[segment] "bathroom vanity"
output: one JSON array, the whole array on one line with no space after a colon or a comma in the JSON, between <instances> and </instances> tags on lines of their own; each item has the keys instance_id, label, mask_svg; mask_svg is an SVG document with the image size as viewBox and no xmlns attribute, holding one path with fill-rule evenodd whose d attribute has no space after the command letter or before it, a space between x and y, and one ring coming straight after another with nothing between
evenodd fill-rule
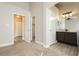
<instances>
[{"instance_id":1,"label":"bathroom vanity","mask_svg":"<svg viewBox=\"0 0 79 59\"><path fill-rule=\"evenodd\" d=\"M60 42L68 44L77 46L77 32L73 32L61 31L57 31L56 34L56 38L58 42Z\"/></svg>"}]
</instances>

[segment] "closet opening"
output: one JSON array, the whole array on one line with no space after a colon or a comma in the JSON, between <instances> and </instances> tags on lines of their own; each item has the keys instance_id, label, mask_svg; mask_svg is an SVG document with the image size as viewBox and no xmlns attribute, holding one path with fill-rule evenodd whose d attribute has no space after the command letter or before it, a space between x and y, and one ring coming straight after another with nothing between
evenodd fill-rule
<instances>
[{"instance_id":1,"label":"closet opening","mask_svg":"<svg viewBox=\"0 0 79 59\"><path fill-rule=\"evenodd\" d=\"M14 17L14 41L15 43L23 41L24 33L24 16L18 15L15 14Z\"/></svg>"}]
</instances>

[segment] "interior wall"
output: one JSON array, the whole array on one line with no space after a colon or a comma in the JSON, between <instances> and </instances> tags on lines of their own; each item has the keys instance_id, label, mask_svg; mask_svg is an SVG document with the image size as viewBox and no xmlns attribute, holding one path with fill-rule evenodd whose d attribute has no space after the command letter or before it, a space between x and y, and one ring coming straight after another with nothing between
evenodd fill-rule
<instances>
[{"instance_id":1,"label":"interior wall","mask_svg":"<svg viewBox=\"0 0 79 59\"><path fill-rule=\"evenodd\" d=\"M65 22L65 21L62 16L63 13L71 11L73 12L73 16L71 17L72 19L72 21L70 22L74 22L73 21L77 22L75 20L78 20L77 19L78 17L79 19L79 14L78 9L79 11L79 7L78 3L74 2L76 3L71 3L73 2L69 3L61 3L57 5L57 7L59 10L59 17L61 22L60 27L61 25L60 29L64 29L68 27L66 26L70 27L72 26L68 24L64 24L67 23L67 22L70 23L67 21ZM75 25L76 24L73 24L73 30ZM74 21L73 18L74 19L75 19ZM75 29L76 31L76 28Z\"/></svg>"},{"instance_id":2,"label":"interior wall","mask_svg":"<svg viewBox=\"0 0 79 59\"><path fill-rule=\"evenodd\" d=\"M50 45L52 44L48 42L52 42L54 38L56 41L55 36L56 38L55 34L55 33L57 33L52 30L54 32L50 33L48 32L50 32L49 28L49 24L48 20L50 19L50 14L48 10L47 12L47 8L49 8L52 4L52 6L57 3L50 3L52 2L48 3L46 2L44 3L41 2L37 3L30 3L30 7L31 9L30 10L33 17L34 15L36 19L35 23L36 23L35 29L35 33L36 41L41 44L45 47ZM50 39L48 34L49 34L53 37L51 38L50 36ZM55 12L55 11L54 10L54 12ZM54 16L54 18L55 18L55 17ZM55 25L55 24L54 23L54 25Z\"/></svg>"},{"instance_id":3,"label":"interior wall","mask_svg":"<svg viewBox=\"0 0 79 59\"><path fill-rule=\"evenodd\" d=\"M58 9L54 6L52 6L52 7L48 9L46 14L47 16L47 25L48 23L47 28L47 34L48 32L47 37L49 40L47 40L47 44L50 45L56 43L56 30L57 26L58 14Z\"/></svg>"},{"instance_id":4,"label":"interior wall","mask_svg":"<svg viewBox=\"0 0 79 59\"><path fill-rule=\"evenodd\" d=\"M69 30L70 31L74 31L75 32L79 31L79 19L77 18L73 18L70 20L66 20L65 23L65 28ZM72 25L73 25L73 26L72 27Z\"/></svg>"},{"instance_id":5,"label":"interior wall","mask_svg":"<svg viewBox=\"0 0 79 59\"><path fill-rule=\"evenodd\" d=\"M77 31L79 30L78 24L79 26L78 22L79 23L78 17L79 19L79 4L75 2L76 3L69 3L71 4L67 3L61 3L61 6L60 3L58 7L59 11L59 16L60 14L59 18L60 16L60 21L61 19L63 24L60 24L63 25L63 26L60 27L63 27L64 26L64 28L66 28L70 30ZM62 13L68 12L71 11L72 11L73 14L70 20L64 20L62 17ZM72 25L73 23L73 27Z\"/></svg>"},{"instance_id":6,"label":"interior wall","mask_svg":"<svg viewBox=\"0 0 79 59\"><path fill-rule=\"evenodd\" d=\"M35 17L35 41L39 43L40 44L44 43L43 42L43 3L41 2L32 2L34 3L30 3L30 7L31 15L31 19L34 15Z\"/></svg>"},{"instance_id":7,"label":"interior wall","mask_svg":"<svg viewBox=\"0 0 79 59\"><path fill-rule=\"evenodd\" d=\"M55 27L56 24L55 23L56 22L55 19L56 19L56 16L55 16L55 10L57 12L57 9L55 7L53 9L51 12L50 9L52 7L58 2L45 2L45 3L43 3L43 43L44 43L44 47L48 48L52 44L56 42L56 35L55 35L56 34L56 27ZM53 21L50 20L53 19ZM53 28L51 29L51 28ZM54 16L53 15L54 15ZM55 17L54 16L55 16Z\"/></svg>"},{"instance_id":8,"label":"interior wall","mask_svg":"<svg viewBox=\"0 0 79 59\"><path fill-rule=\"evenodd\" d=\"M26 40L27 42L29 39L30 35L30 31L27 31L31 28L29 27L30 25L29 21L30 22L29 14L30 16L28 9L28 5L27 3L26 9L22 8L23 7L18 7L18 5L15 6L14 4L4 3L1 2L0 5L0 46L2 46L9 45L14 43L14 28L13 27L14 23L13 22L14 18L14 14L19 14L25 16L25 25L24 29L25 27L24 32L25 32L24 37ZM21 4L20 3L20 5L21 5Z\"/></svg>"}]
</instances>

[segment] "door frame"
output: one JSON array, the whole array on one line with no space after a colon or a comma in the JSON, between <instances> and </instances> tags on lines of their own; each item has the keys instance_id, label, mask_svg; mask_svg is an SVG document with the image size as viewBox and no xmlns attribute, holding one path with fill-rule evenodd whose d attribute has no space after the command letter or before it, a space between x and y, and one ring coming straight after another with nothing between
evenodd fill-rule
<instances>
[{"instance_id":1,"label":"door frame","mask_svg":"<svg viewBox=\"0 0 79 59\"><path fill-rule=\"evenodd\" d=\"M36 38L36 32L35 32L36 31L36 17L35 16L32 16L32 40L33 40L33 22L34 22L34 25L35 27L34 27L34 32L35 32L34 34ZM33 20L33 17L34 17L34 20ZM35 41L35 42L37 42ZM35 39L34 39L35 40Z\"/></svg>"},{"instance_id":2,"label":"door frame","mask_svg":"<svg viewBox=\"0 0 79 59\"><path fill-rule=\"evenodd\" d=\"M17 16L21 16L22 18L22 22L21 27L22 25L21 29L22 27L22 37L23 39L24 27L24 16L20 15L14 14L14 35L15 33L15 17ZM16 36L15 35L15 37L16 37Z\"/></svg>"},{"instance_id":3,"label":"door frame","mask_svg":"<svg viewBox=\"0 0 79 59\"><path fill-rule=\"evenodd\" d=\"M14 31L14 20L15 22L14 17L15 15L19 15L23 17L23 21L22 24L23 22L22 27L24 27L24 22L25 24L24 20L25 22L25 16L22 14L13 13L12 16L12 35L13 43L15 41L14 36L15 38ZM22 34L23 32L22 37L23 35L22 39L24 40L24 28L22 28Z\"/></svg>"}]
</instances>

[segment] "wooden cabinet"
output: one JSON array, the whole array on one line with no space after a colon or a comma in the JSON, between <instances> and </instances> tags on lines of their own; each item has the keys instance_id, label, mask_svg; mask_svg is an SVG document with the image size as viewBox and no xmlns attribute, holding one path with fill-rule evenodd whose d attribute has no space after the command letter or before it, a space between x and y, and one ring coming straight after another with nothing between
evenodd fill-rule
<instances>
[{"instance_id":1,"label":"wooden cabinet","mask_svg":"<svg viewBox=\"0 0 79 59\"><path fill-rule=\"evenodd\" d=\"M57 32L56 36L57 40L63 42L64 40L64 32L59 33L61 32Z\"/></svg>"},{"instance_id":2,"label":"wooden cabinet","mask_svg":"<svg viewBox=\"0 0 79 59\"><path fill-rule=\"evenodd\" d=\"M56 38L58 42L61 42L73 45L77 46L77 33L75 32L56 32Z\"/></svg>"}]
</instances>

